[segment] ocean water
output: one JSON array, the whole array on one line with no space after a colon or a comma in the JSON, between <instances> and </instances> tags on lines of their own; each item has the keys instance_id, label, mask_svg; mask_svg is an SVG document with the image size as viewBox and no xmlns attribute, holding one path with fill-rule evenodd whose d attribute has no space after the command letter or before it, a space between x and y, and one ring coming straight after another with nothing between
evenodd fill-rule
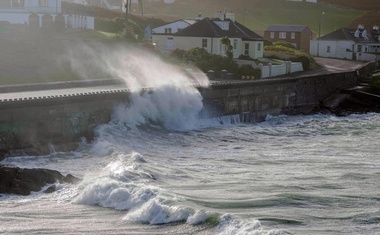
<instances>
[{"instance_id":1,"label":"ocean water","mask_svg":"<svg viewBox=\"0 0 380 235\"><path fill-rule=\"evenodd\" d=\"M380 162L378 142L380 127L380 114L367 114L341 117L326 115L268 117L265 122L250 124L237 123L236 117L204 120L201 127L190 130L175 130L152 124L136 127L131 127L121 122L113 122L99 127L97 139L91 143L83 143L77 151L66 153L55 153L40 157L18 157L5 159L2 163L31 168L40 167L58 170L65 174L70 173L84 179L79 185L58 185L58 190L53 194L34 193L29 196L1 195L0 200L0 233L13 234L312 234L380 234Z\"/></svg>"},{"instance_id":2,"label":"ocean water","mask_svg":"<svg viewBox=\"0 0 380 235\"><path fill-rule=\"evenodd\" d=\"M199 117L199 113L204 113L201 94L190 83L208 83L207 78L200 77L195 81L177 68L165 64L155 57L141 53L129 59L124 56L133 53L120 46L115 51L97 46L95 53L86 47L85 53L97 55L91 57L101 60L93 63L101 65L113 76L125 79L128 87L138 92L130 96L130 105L115 105L112 121L97 128L95 141L89 142L83 141L77 150L70 152L54 152L46 156L23 156L8 158L0 163L29 168L44 168L57 170L64 174L72 174L83 179L78 185L56 184L57 191L51 194L36 192L28 196L0 195L0 233L5 234L235 234L273 235L294 234L380 234L380 158L379 149L380 115L375 113L337 117L325 114L306 116L289 116L267 117L266 121L259 123L240 123L238 116L213 118ZM154 86L154 90L139 92L140 88ZM72 54L67 58L77 58Z\"/></svg>"}]
</instances>

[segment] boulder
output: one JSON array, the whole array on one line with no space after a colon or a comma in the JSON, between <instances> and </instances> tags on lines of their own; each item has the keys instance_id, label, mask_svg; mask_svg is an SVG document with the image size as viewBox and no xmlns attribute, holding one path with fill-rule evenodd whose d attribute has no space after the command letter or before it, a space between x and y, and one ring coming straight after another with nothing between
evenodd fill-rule
<instances>
[{"instance_id":1,"label":"boulder","mask_svg":"<svg viewBox=\"0 0 380 235\"><path fill-rule=\"evenodd\" d=\"M0 194L6 194L29 195L33 191L40 191L44 186L48 184L52 184L57 182L66 183L75 183L79 182L79 179L71 175L65 177L59 172L54 170L44 169L24 169L16 167L6 166L0 166ZM49 188L50 193L55 188ZM63 180L68 177L69 180Z\"/></svg>"}]
</instances>

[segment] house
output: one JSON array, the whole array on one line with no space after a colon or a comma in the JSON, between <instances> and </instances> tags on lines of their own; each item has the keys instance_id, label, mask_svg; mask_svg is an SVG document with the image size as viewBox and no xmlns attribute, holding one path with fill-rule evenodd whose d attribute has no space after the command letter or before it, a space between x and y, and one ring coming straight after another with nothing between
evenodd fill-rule
<instances>
[{"instance_id":1,"label":"house","mask_svg":"<svg viewBox=\"0 0 380 235\"><path fill-rule=\"evenodd\" d=\"M337 30L318 39L311 41L311 47L310 54L314 56L326 57L333 58L354 60L363 61L372 61L377 60L377 55L380 51L380 31L378 26L374 26L372 30L365 29L363 25L359 25L357 29L342 28Z\"/></svg>"},{"instance_id":2,"label":"house","mask_svg":"<svg viewBox=\"0 0 380 235\"><path fill-rule=\"evenodd\" d=\"M264 38L269 41L276 42L281 40L286 41L294 45L297 49L302 50L306 52L310 52L310 41L313 36L313 34L309 27L305 25L269 25L264 32Z\"/></svg>"},{"instance_id":3,"label":"house","mask_svg":"<svg viewBox=\"0 0 380 235\"><path fill-rule=\"evenodd\" d=\"M174 34L191 25L197 22L195 21L197 20L187 20L181 19L183 20L178 20L152 29L152 34L159 35L170 35Z\"/></svg>"},{"instance_id":4,"label":"house","mask_svg":"<svg viewBox=\"0 0 380 235\"><path fill-rule=\"evenodd\" d=\"M2 0L0 3L0 22L7 22L11 24L20 24L27 25L31 28L46 28L59 27L63 29L66 28L94 29L94 17L74 15L67 15L61 14L61 0Z\"/></svg>"},{"instance_id":5,"label":"house","mask_svg":"<svg viewBox=\"0 0 380 235\"><path fill-rule=\"evenodd\" d=\"M125 8L126 0L62 0L62 1L80 4L88 6L95 6L111 10L118 11L125 11ZM133 2L137 2L137 0L136 1Z\"/></svg>"},{"instance_id":6,"label":"house","mask_svg":"<svg viewBox=\"0 0 380 235\"><path fill-rule=\"evenodd\" d=\"M154 29L152 35L152 40L158 50L170 52L177 48L180 49L188 50L195 47L200 47L206 49L210 54L226 55L226 46L222 44L221 40L224 36L229 38L233 47L233 58L238 58L241 54L255 59L258 58L263 57L263 38L254 32L239 23L235 19L235 14L231 12L224 13L220 11L216 13L215 18L211 19L207 17L205 18L199 15L194 23L178 30L168 29L164 32L157 33Z\"/></svg>"},{"instance_id":7,"label":"house","mask_svg":"<svg viewBox=\"0 0 380 235\"><path fill-rule=\"evenodd\" d=\"M36 13L40 13L57 14L61 13L61 0L1 0L0 3L0 13L32 13L30 12Z\"/></svg>"}]
</instances>

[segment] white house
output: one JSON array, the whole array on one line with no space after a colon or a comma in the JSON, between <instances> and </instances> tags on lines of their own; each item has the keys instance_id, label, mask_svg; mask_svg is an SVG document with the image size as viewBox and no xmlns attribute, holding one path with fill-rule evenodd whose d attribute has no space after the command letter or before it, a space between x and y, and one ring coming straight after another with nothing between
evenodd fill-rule
<instances>
[{"instance_id":1,"label":"white house","mask_svg":"<svg viewBox=\"0 0 380 235\"><path fill-rule=\"evenodd\" d=\"M12 24L25 24L31 27L38 27L42 28L49 27L58 23L64 28L94 29L94 17L83 16L75 15L65 15L61 14L61 0L0 0L0 21L8 22Z\"/></svg>"},{"instance_id":2,"label":"white house","mask_svg":"<svg viewBox=\"0 0 380 235\"><path fill-rule=\"evenodd\" d=\"M210 54L226 55L226 47L221 42L221 40L224 36L229 38L233 47L233 57L238 58L241 54L255 59L258 58L263 57L263 38L254 32L239 23L235 19L235 14L231 12L225 13L221 12L217 12L214 19L198 17L196 22L180 30L173 30L176 28L171 28L171 32L168 26L166 25L162 27L160 33L152 32L152 40L158 50L170 52L177 48L180 49L188 50L195 47L200 47L206 49ZM162 28L168 28L163 33Z\"/></svg>"},{"instance_id":3,"label":"white house","mask_svg":"<svg viewBox=\"0 0 380 235\"><path fill-rule=\"evenodd\" d=\"M174 34L183 29L197 22L195 21L197 20L177 20L179 21L175 21L152 29L152 34L158 35L162 34L163 35L170 35Z\"/></svg>"},{"instance_id":4,"label":"white house","mask_svg":"<svg viewBox=\"0 0 380 235\"><path fill-rule=\"evenodd\" d=\"M320 38L315 40L311 40L310 54L314 56L326 57L344 59L363 61L372 61L377 60L376 54L380 52L380 34L379 27L375 26L373 30L369 30L365 29L361 24L357 29L342 28L335 31Z\"/></svg>"}]
</instances>

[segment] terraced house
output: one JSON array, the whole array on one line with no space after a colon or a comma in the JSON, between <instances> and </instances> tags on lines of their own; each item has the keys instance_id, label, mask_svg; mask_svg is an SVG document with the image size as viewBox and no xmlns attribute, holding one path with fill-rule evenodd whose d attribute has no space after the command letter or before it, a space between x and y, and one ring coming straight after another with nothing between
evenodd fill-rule
<instances>
[{"instance_id":1,"label":"terraced house","mask_svg":"<svg viewBox=\"0 0 380 235\"><path fill-rule=\"evenodd\" d=\"M221 40L224 36L229 38L233 47L233 58L237 58L242 55L255 59L263 57L263 38L251 30L241 24L235 20L235 13L229 12L225 13L221 12L217 12L214 18L204 18L199 15L195 21L183 20L180 29L175 22L152 29L152 41L158 50L170 52L177 48L180 49L188 50L195 47L200 47L206 49L210 54L225 55L226 53L226 46L222 44Z\"/></svg>"}]
</instances>

